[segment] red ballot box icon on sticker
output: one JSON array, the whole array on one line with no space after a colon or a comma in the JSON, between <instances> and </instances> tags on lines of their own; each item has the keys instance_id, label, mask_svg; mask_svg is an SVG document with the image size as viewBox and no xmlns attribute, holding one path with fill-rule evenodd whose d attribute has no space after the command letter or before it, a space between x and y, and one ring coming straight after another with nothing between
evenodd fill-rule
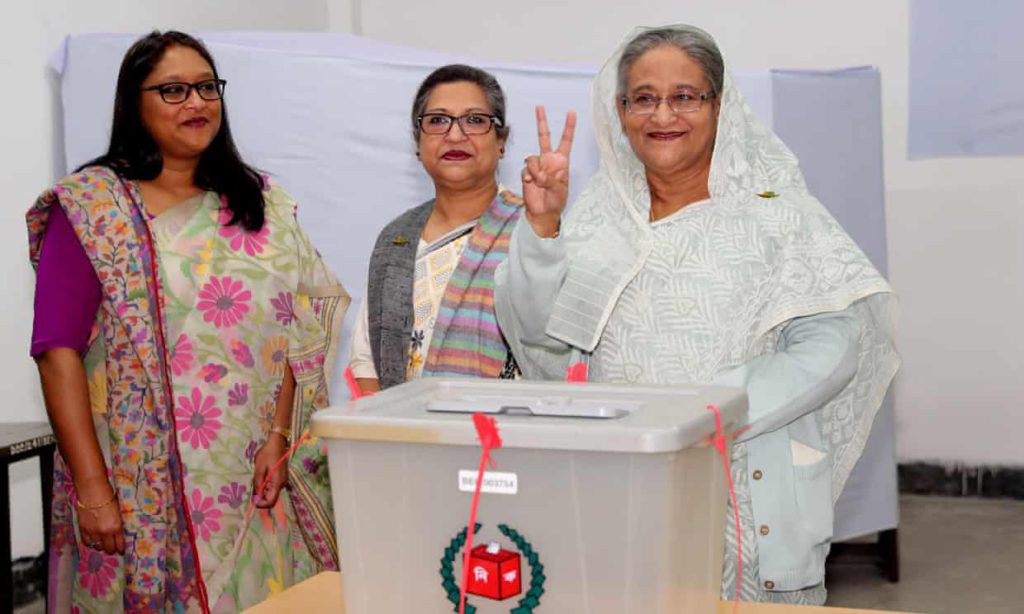
<instances>
[{"instance_id":1,"label":"red ballot box icon on sticker","mask_svg":"<svg viewBox=\"0 0 1024 614\"><path fill-rule=\"evenodd\" d=\"M467 593L495 600L504 600L521 593L521 555L517 552L512 552L501 549L498 544L493 543L473 548L469 561L469 582Z\"/></svg>"}]
</instances>

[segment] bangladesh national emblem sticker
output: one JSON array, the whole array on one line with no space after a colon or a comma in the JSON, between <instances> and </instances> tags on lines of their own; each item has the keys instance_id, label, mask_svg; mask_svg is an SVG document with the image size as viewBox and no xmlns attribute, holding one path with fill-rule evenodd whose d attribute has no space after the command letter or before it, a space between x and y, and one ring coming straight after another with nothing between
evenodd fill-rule
<instances>
[{"instance_id":1,"label":"bangladesh national emblem sticker","mask_svg":"<svg viewBox=\"0 0 1024 614\"><path fill-rule=\"evenodd\" d=\"M471 550L469 560L470 571L467 594L497 601L503 601L521 595L523 591L522 569L524 560L530 569L530 578L525 595L510 610L510 614L532 614L540 604L540 598L544 592L544 569L537 554L530 543L514 529L502 524L497 526L501 533L513 543L518 550L505 550L497 541L479 545ZM448 544L441 559L440 574L442 578L442 587L457 613L460 599L459 577L455 575L455 562L461 558L460 553L465 545L467 529L463 528ZM474 614L476 609L467 599L465 613ZM477 522L473 533L478 532L482 525Z\"/></svg>"}]
</instances>

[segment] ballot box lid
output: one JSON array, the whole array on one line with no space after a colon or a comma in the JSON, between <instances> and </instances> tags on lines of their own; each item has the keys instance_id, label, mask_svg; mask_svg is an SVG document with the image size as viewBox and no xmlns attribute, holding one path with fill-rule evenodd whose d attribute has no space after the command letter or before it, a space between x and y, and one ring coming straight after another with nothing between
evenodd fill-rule
<instances>
[{"instance_id":1,"label":"ballot box lid","mask_svg":"<svg viewBox=\"0 0 1024 614\"><path fill-rule=\"evenodd\" d=\"M744 390L704 385L665 386L469 379L421 378L372 395L319 411L313 417L312 435L332 439L471 446L479 445L471 414L476 411L496 417L504 448L651 453L674 452L703 443L716 431L714 406L719 409L725 434L729 434L745 421L747 400Z\"/></svg>"}]
</instances>

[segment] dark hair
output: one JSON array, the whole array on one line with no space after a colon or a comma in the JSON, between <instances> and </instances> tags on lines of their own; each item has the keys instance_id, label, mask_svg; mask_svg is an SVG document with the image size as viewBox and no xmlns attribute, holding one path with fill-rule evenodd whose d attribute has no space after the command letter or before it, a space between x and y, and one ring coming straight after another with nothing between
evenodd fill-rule
<instances>
[{"instance_id":1,"label":"dark hair","mask_svg":"<svg viewBox=\"0 0 1024 614\"><path fill-rule=\"evenodd\" d=\"M724 61L715 41L706 31L693 26L671 26L644 31L628 43L619 60L618 71L617 96L625 95L630 70L635 62L648 51L661 46L671 46L680 50L699 64L706 79L711 84L712 92L716 97L722 93L724 78Z\"/></svg>"},{"instance_id":2,"label":"dark hair","mask_svg":"<svg viewBox=\"0 0 1024 614\"><path fill-rule=\"evenodd\" d=\"M486 99L494 115L499 118L501 125L494 128L499 139L507 139L510 129L506 120L506 103L503 91L499 83L493 75L479 68L461 64L452 64L438 68L425 78L419 87L414 100L411 117L414 140L418 141L420 132L417 118L424 113L430 95L436 87L443 84L459 82L470 82L476 84L483 90Z\"/></svg>"},{"instance_id":3,"label":"dark hair","mask_svg":"<svg viewBox=\"0 0 1024 614\"><path fill-rule=\"evenodd\" d=\"M219 78L213 58L203 44L192 36L176 31L154 31L135 42L125 54L118 74L110 141L107 152L79 168L96 165L109 167L123 178L133 180L151 180L159 176L163 168L163 159L160 149L143 123L140 112L141 86L171 46L183 46L194 50L211 66L215 78ZM226 108L222 103L220 130L200 157L195 176L195 183L200 188L214 191L225 198L232 215L230 224L239 224L250 232L262 229L265 219L262 176L254 168L244 163L231 135Z\"/></svg>"}]
</instances>

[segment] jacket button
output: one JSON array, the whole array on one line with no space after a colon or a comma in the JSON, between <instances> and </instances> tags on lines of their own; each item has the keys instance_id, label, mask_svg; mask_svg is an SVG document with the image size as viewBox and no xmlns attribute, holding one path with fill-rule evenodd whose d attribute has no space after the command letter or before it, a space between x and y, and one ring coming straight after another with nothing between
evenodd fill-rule
<instances>
[{"instance_id":1,"label":"jacket button","mask_svg":"<svg viewBox=\"0 0 1024 614\"><path fill-rule=\"evenodd\" d=\"M759 530L759 531L762 536L766 536L769 534L770 530L768 526L766 525L762 525Z\"/></svg>"},{"instance_id":2,"label":"jacket button","mask_svg":"<svg viewBox=\"0 0 1024 614\"><path fill-rule=\"evenodd\" d=\"M753 479L756 480L761 480L763 476L763 472L760 470L755 470L752 475Z\"/></svg>"},{"instance_id":3,"label":"jacket button","mask_svg":"<svg viewBox=\"0 0 1024 614\"><path fill-rule=\"evenodd\" d=\"M770 590L774 589L775 585L773 581L768 580L764 582L764 587L769 590Z\"/></svg>"}]
</instances>

